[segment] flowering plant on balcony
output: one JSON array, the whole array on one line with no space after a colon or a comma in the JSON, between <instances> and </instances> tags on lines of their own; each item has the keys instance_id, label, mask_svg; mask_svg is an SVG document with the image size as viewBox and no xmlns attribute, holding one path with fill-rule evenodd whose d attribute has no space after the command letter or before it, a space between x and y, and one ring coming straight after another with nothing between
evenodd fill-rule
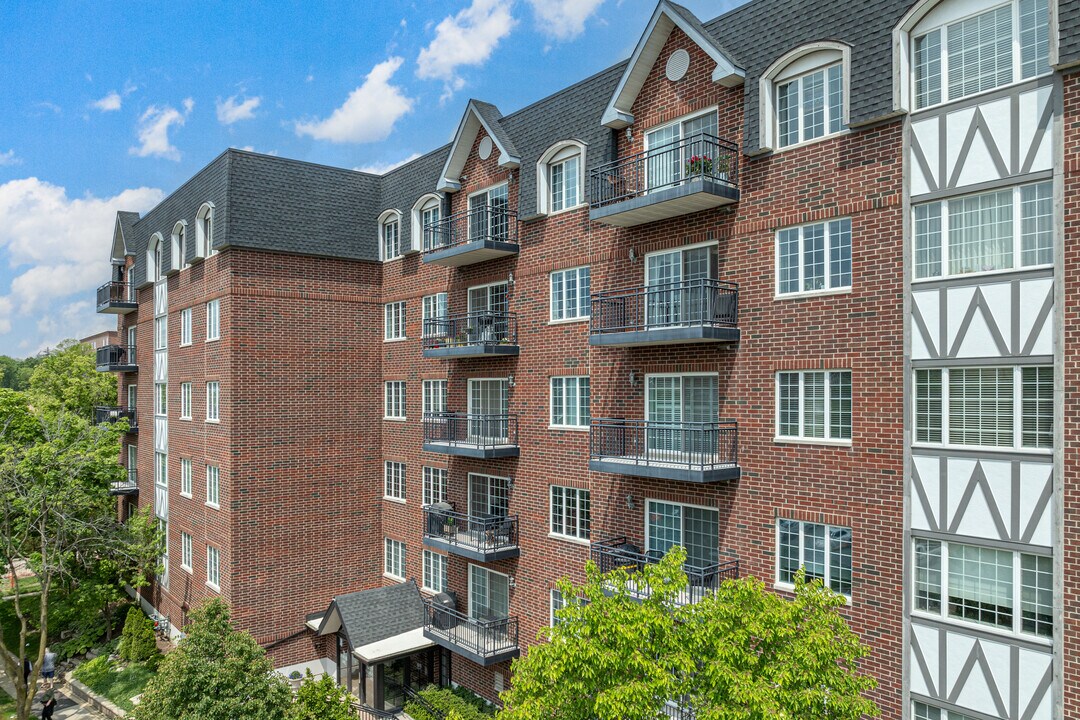
<instances>
[{"instance_id":1,"label":"flowering plant on balcony","mask_svg":"<svg viewBox=\"0 0 1080 720\"><path fill-rule=\"evenodd\" d=\"M699 175L711 175L713 170L713 162L712 158L706 155L693 155L686 162L686 176Z\"/></svg>"}]
</instances>

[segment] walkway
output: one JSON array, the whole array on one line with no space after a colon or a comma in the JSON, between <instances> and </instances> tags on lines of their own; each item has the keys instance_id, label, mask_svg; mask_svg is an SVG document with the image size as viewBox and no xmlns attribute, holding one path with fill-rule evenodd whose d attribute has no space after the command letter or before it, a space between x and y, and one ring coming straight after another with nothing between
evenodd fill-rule
<instances>
[{"instance_id":1,"label":"walkway","mask_svg":"<svg viewBox=\"0 0 1080 720\"><path fill-rule=\"evenodd\" d=\"M53 716L54 720L105 720L102 715L81 705L64 693L59 687L56 691L57 705ZM6 675L0 670L0 688L10 696L15 697L14 687ZM32 717L39 718L41 711L40 698L43 693L39 690L33 709Z\"/></svg>"}]
</instances>

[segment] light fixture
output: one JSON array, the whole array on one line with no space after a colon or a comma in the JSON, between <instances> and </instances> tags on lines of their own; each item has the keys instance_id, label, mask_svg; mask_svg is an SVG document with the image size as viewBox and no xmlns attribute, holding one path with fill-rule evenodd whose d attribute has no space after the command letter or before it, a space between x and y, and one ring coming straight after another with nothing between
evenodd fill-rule
<instances>
[{"instance_id":1,"label":"light fixture","mask_svg":"<svg viewBox=\"0 0 1080 720\"><path fill-rule=\"evenodd\" d=\"M514 375L509 375L507 379L508 386L512 388L513 387L515 387L515 380Z\"/></svg>"},{"instance_id":2,"label":"light fixture","mask_svg":"<svg viewBox=\"0 0 1080 720\"><path fill-rule=\"evenodd\" d=\"M635 371L631 370L629 373L628 379L631 386L637 386L637 379Z\"/></svg>"},{"instance_id":3,"label":"light fixture","mask_svg":"<svg viewBox=\"0 0 1080 720\"><path fill-rule=\"evenodd\" d=\"M513 182L514 176L513 172L511 170L508 174L508 184Z\"/></svg>"},{"instance_id":4,"label":"light fixture","mask_svg":"<svg viewBox=\"0 0 1080 720\"><path fill-rule=\"evenodd\" d=\"M635 504L634 499L632 494L627 494L626 499L626 505L627 509L631 510L635 510Z\"/></svg>"},{"instance_id":5,"label":"light fixture","mask_svg":"<svg viewBox=\"0 0 1080 720\"><path fill-rule=\"evenodd\" d=\"M633 135L632 128L628 126L625 130L625 136L627 140L631 140L633 139Z\"/></svg>"},{"instance_id":6,"label":"light fixture","mask_svg":"<svg viewBox=\"0 0 1080 720\"><path fill-rule=\"evenodd\" d=\"M514 276L513 272L510 272L508 278L508 285L513 286L515 282Z\"/></svg>"},{"instance_id":7,"label":"light fixture","mask_svg":"<svg viewBox=\"0 0 1080 720\"><path fill-rule=\"evenodd\" d=\"M633 247L632 246L629 250L629 260L632 262L636 261L637 258L636 253Z\"/></svg>"},{"instance_id":8,"label":"light fixture","mask_svg":"<svg viewBox=\"0 0 1080 720\"><path fill-rule=\"evenodd\" d=\"M513 575L509 575L511 576L508 576L508 584L510 588L514 588L516 587L516 583L515 578Z\"/></svg>"}]
</instances>

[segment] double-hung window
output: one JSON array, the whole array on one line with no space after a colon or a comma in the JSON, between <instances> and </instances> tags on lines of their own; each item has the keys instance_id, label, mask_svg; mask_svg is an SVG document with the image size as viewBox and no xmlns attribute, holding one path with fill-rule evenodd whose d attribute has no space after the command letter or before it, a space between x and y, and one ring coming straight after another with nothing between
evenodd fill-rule
<instances>
[{"instance_id":1,"label":"double-hung window","mask_svg":"<svg viewBox=\"0 0 1080 720\"><path fill-rule=\"evenodd\" d=\"M190 574L193 572L192 562L193 564L193 539L191 535L185 532L181 532L182 547L181 562L181 568Z\"/></svg>"},{"instance_id":2,"label":"double-hung window","mask_svg":"<svg viewBox=\"0 0 1080 720\"><path fill-rule=\"evenodd\" d=\"M447 500L447 480L448 472L446 468L439 468L424 466L423 471L422 504L426 506L438 503L445 503Z\"/></svg>"},{"instance_id":3,"label":"double-hung window","mask_svg":"<svg viewBox=\"0 0 1080 720\"><path fill-rule=\"evenodd\" d=\"M193 484L192 480L193 472L191 459L187 458L180 459L181 473L181 485L180 492L181 496L192 498L192 488Z\"/></svg>"},{"instance_id":4,"label":"double-hung window","mask_svg":"<svg viewBox=\"0 0 1080 720\"><path fill-rule=\"evenodd\" d=\"M777 295L845 289L852 287L851 220L846 218L827 222L780 230L777 234Z\"/></svg>"},{"instance_id":5,"label":"double-hung window","mask_svg":"<svg viewBox=\"0 0 1080 720\"><path fill-rule=\"evenodd\" d=\"M163 417L167 415L168 398L167 397L167 383L155 383L155 416Z\"/></svg>"},{"instance_id":6,"label":"double-hung window","mask_svg":"<svg viewBox=\"0 0 1080 720\"><path fill-rule=\"evenodd\" d=\"M489 239L499 241L511 241L510 228L508 187L505 183L469 196L468 200L469 218L468 236L470 240Z\"/></svg>"},{"instance_id":7,"label":"double-hung window","mask_svg":"<svg viewBox=\"0 0 1080 720\"><path fill-rule=\"evenodd\" d=\"M448 586L447 579L447 556L425 549L423 553L423 573L422 580L423 588L436 593L445 591Z\"/></svg>"},{"instance_id":8,"label":"double-hung window","mask_svg":"<svg viewBox=\"0 0 1080 720\"><path fill-rule=\"evenodd\" d=\"M447 384L447 380L437 379L435 380L424 380L422 386L422 411L424 415L446 413Z\"/></svg>"},{"instance_id":9,"label":"double-hung window","mask_svg":"<svg viewBox=\"0 0 1080 720\"><path fill-rule=\"evenodd\" d=\"M220 300L211 300L206 305L206 329L207 333L206 337L207 341L219 340L220 336Z\"/></svg>"},{"instance_id":10,"label":"double-hung window","mask_svg":"<svg viewBox=\"0 0 1080 720\"><path fill-rule=\"evenodd\" d=\"M402 254L400 231L400 220L395 214L381 223L380 230L383 253L383 260L390 260L401 256Z\"/></svg>"},{"instance_id":11,"label":"double-hung window","mask_svg":"<svg viewBox=\"0 0 1080 720\"><path fill-rule=\"evenodd\" d=\"M991 626L1008 632L1048 637L1053 637L1053 558L1049 556L917 537L914 541L914 610L921 613Z\"/></svg>"},{"instance_id":12,"label":"double-hung window","mask_svg":"<svg viewBox=\"0 0 1080 720\"><path fill-rule=\"evenodd\" d=\"M917 205L914 209L915 279L934 278L972 273L1005 270L1053 264L1053 183L1049 181Z\"/></svg>"},{"instance_id":13,"label":"double-hung window","mask_svg":"<svg viewBox=\"0 0 1080 720\"><path fill-rule=\"evenodd\" d=\"M778 558L777 567L777 582L784 586L793 586L798 570L803 569L807 580L818 579L834 592L850 597L852 590L852 532L849 528L785 519L779 519L777 527Z\"/></svg>"},{"instance_id":14,"label":"double-hung window","mask_svg":"<svg viewBox=\"0 0 1080 720\"><path fill-rule=\"evenodd\" d=\"M1053 368L1049 366L1029 366L1025 367L1004 367L916 369L914 375L915 401L915 441L919 443L1047 450L1053 447L1054 419L1054 385Z\"/></svg>"},{"instance_id":15,"label":"double-hung window","mask_svg":"<svg viewBox=\"0 0 1080 720\"><path fill-rule=\"evenodd\" d=\"M1050 72L1049 57L1049 0L1013 0L1007 4L934 28L919 28L913 35L912 56L915 110L954 100Z\"/></svg>"},{"instance_id":16,"label":"double-hung window","mask_svg":"<svg viewBox=\"0 0 1080 720\"><path fill-rule=\"evenodd\" d=\"M666 554L670 548L677 545L683 547L687 554L687 566L700 569L714 567L719 561L719 512L715 509L654 500L648 500L647 505L646 526L647 548L650 553Z\"/></svg>"},{"instance_id":17,"label":"double-hung window","mask_svg":"<svg viewBox=\"0 0 1080 720\"><path fill-rule=\"evenodd\" d=\"M220 508L220 470L218 466L210 465L206 465L206 504L215 508Z\"/></svg>"},{"instance_id":18,"label":"double-hung window","mask_svg":"<svg viewBox=\"0 0 1080 720\"><path fill-rule=\"evenodd\" d=\"M206 420L209 422L218 422L220 419L220 385L218 381L211 381L206 383Z\"/></svg>"},{"instance_id":19,"label":"double-hung window","mask_svg":"<svg viewBox=\"0 0 1080 720\"><path fill-rule=\"evenodd\" d=\"M154 350L167 349L167 343L168 332L167 323L167 316L162 315L154 319Z\"/></svg>"},{"instance_id":20,"label":"double-hung window","mask_svg":"<svg viewBox=\"0 0 1080 720\"><path fill-rule=\"evenodd\" d=\"M395 540L389 538L385 538L384 553L384 574L398 580L404 580L406 573L406 548L405 543Z\"/></svg>"},{"instance_id":21,"label":"double-hung window","mask_svg":"<svg viewBox=\"0 0 1080 720\"><path fill-rule=\"evenodd\" d=\"M819 68L795 78L782 80L776 86L777 134L779 147L784 147L812 140L839 132L845 128L844 111L843 66L841 62L823 68Z\"/></svg>"},{"instance_id":22,"label":"double-hung window","mask_svg":"<svg viewBox=\"0 0 1080 720\"><path fill-rule=\"evenodd\" d=\"M185 308L180 311L180 345L184 346L192 344L192 308Z\"/></svg>"},{"instance_id":23,"label":"double-hung window","mask_svg":"<svg viewBox=\"0 0 1080 720\"><path fill-rule=\"evenodd\" d=\"M590 539L590 515L591 511L590 490L559 486L550 486L550 530L552 534L577 539L586 540Z\"/></svg>"},{"instance_id":24,"label":"double-hung window","mask_svg":"<svg viewBox=\"0 0 1080 720\"><path fill-rule=\"evenodd\" d=\"M550 277L550 320L555 321L584 319L590 317L590 270L587 266L551 272Z\"/></svg>"},{"instance_id":25,"label":"double-hung window","mask_svg":"<svg viewBox=\"0 0 1080 720\"><path fill-rule=\"evenodd\" d=\"M580 174L581 164L580 149L574 145L561 151L549 162L550 196L550 209L554 213L575 207L581 202Z\"/></svg>"},{"instance_id":26,"label":"double-hung window","mask_svg":"<svg viewBox=\"0 0 1080 720\"><path fill-rule=\"evenodd\" d=\"M852 436L852 379L850 370L781 372L777 376L777 436L781 438L849 441Z\"/></svg>"},{"instance_id":27,"label":"double-hung window","mask_svg":"<svg viewBox=\"0 0 1080 720\"><path fill-rule=\"evenodd\" d=\"M181 397L180 420L192 420L192 386L191 382L185 382L180 384Z\"/></svg>"},{"instance_id":28,"label":"double-hung window","mask_svg":"<svg viewBox=\"0 0 1080 720\"><path fill-rule=\"evenodd\" d=\"M207 545L207 574L206 583L216 590L220 589L220 553L219 549L211 545Z\"/></svg>"},{"instance_id":29,"label":"double-hung window","mask_svg":"<svg viewBox=\"0 0 1080 720\"><path fill-rule=\"evenodd\" d=\"M450 334L449 324L447 320L448 312L447 293L443 292L422 297L422 332L424 337L443 337Z\"/></svg>"},{"instance_id":30,"label":"double-hung window","mask_svg":"<svg viewBox=\"0 0 1080 720\"><path fill-rule=\"evenodd\" d=\"M385 395L384 415L385 419L400 420L406 419L406 381L387 381L384 384Z\"/></svg>"},{"instance_id":31,"label":"double-hung window","mask_svg":"<svg viewBox=\"0 0 1080 720\"><path fill-rule=\"evenodd\" d=\"M563 427L579 429L588 428L590 421L590 377L578 376L571 377L551 377L551 415L550 422L553 427Z\"/></svg>"},{"instance_id":32,"label":"double-hung window","mask_svg":"<svg viewBox=\"0 0 1080 720\"><path fill-rule=\"evenodd\" d=\"M398 340L406 338L406 301L399 301L384 304L384 340L389 341L394 340Z\"/></svg>"},{"instance_id":33,"label":"double-hung window","mask_svg":"<svg viewBox=\"0 0 1080 720\"><path fill-rule=\"evenodd\" d=\"M384 496L389 499L397 500L406 501L406 463L391 461L384 462Z\"/></svg>"}]
</instances>

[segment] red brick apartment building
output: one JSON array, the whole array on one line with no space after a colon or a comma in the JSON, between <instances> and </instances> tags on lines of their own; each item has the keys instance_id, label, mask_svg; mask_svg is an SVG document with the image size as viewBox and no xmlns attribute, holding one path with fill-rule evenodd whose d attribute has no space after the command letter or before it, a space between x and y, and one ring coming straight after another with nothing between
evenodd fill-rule
<instances>
[{"instance_id":1,"label":"red brick apartment building","mask_svg":"<svg viewBox=\"0 0 1080 720\"><path fill-rule=\"evenodd\" d=\"M119 344L99 350L99 367L118 372L122 407L101 409L102 420L128 416L123 506L151 505L167 530L166 570L142 601L180 633L192 606L220 594L283 671L309 667L332 673L373 710L394 710L408 687L431 681L460 683L493 700L560 601L552 586L562 576L579 579L589 557L604 567L648 564L675 543L688 549L689 603L727 577L754 575L783 594L800 566L850 599L845 614L868 646L882 717L955 720L1080 718L1076 490L1080 431L1072 414L1080 371L1076 332L1080 295L1067 279L1080 260L1080 36L1080 4L1072 0L913 0L791 2L756 0L708 22L665 0L653 12L630 59L511 114L471 100L451 143L381 177L229 149L144 216L119 212L111 246L115 277L98 291L98 309L118 315Z\"/></svg>"}]
</instances>

